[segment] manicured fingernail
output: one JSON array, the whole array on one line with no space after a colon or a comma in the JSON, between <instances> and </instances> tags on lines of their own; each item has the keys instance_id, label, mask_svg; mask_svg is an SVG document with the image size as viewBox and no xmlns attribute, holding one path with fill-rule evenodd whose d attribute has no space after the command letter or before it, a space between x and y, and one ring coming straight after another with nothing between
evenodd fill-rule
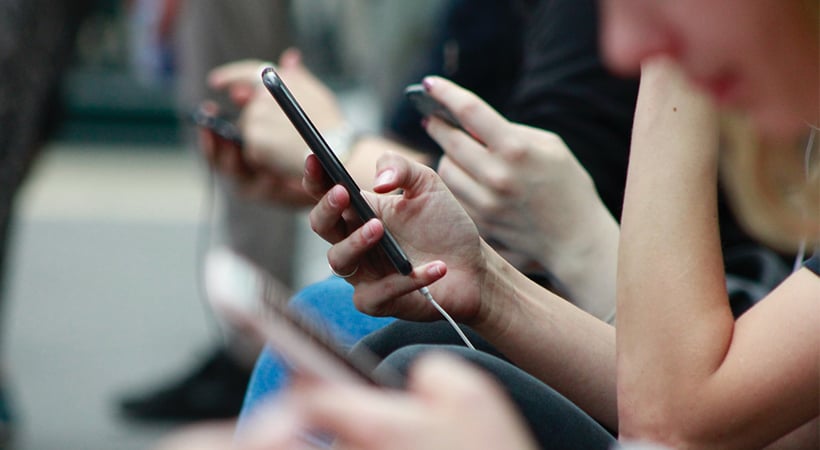
<instances>
[{"instance_id":1,"label":"manicured fingernail","mask_svg":"<svg viewBox=\"0 0 820 450\"><path fill-rule=\"evenodd\" d=\"M427 268L427 273L432 276L439 277L443 276L443 264L441 263L434 263Z\"/></svg>"},{"instance_id":2,"label":"manicured fingernail","mask_svg":"<svg viewBox=\"0 0 820 450\"><path fill-rule=\"evenodd\" d=\"M434 85L435 83L434 78L430 77L426 77L422 80L422 84L425 89L425 90L430 91Z\"/></svg>"},{"instance_id":3,"label":"manicured fingernail","mask_svg":"<svg viewBox=\"0 0 820 450\"><path fill-rule=\"evenodd\" d=\"M395 171L392 169L388 169L381 172L378 176L375 182L375 186L380 186L388 184L393 183L395 179Z\"/></svg>"}]
</instances>

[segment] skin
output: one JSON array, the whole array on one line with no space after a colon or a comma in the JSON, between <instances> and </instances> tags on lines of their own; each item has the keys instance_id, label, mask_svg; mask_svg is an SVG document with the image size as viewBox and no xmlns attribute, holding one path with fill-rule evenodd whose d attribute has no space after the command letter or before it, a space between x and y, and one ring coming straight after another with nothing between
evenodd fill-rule
<instances>
[{"instance_id":1,"label":"skin","mask_svg":"<svg viewBox=\"0 0 820 450\"><path fill-rule=\"evenodd\" d=\"M766 134L783 137L804 133L806 124L820 124L820 111L818 107L820 70L820 40L818 36L818 5L816 1L794 0L783 1L775 0L691 0L668 2L645 0L605 0L601 2L603 15L601 43L608 66L621 73L637 73L642 61L660 55L673 59L694 83L724 108L743 111L751 116L758 130Z\"/></svg>"},{"instance_id":2,"label":"skin","mask_svg":"<svg viewBox=\"0 0 820 450\"><path fill-rule=\"evenodd\" d=\"M485 236L492 240L495 246L505 250L503 256L518 267L548 271L559 280L569 300L597 317L610 321L614 318L614 286L617 249L617 224L597 198L591 179L558 136L509 122L493 111L484 129L516 137L493 145L479 144L472 138L435 120L429 122L429 131L446 153L440 164L439 173ZM301 186L302 168L306 152L304 143L266 90L258 84L260 67L267 64L256 60L245 60L218 67L210 74L209 83L215 90L226 90L242 111L238 123L247 147L243 150L206 130L201 130L200 147L213 168L236 183L245 195L280 205L300 207L313 205L315 201ZM345 119L330 90L303 66L298 50L289 50L283 54L277 66L281 76L320 130L330 130L343 124ZM429 165L429 156L381 136L366 135L354 144L344 165L363 190L372 190L377 160L388 152ZM490 108L471 93L464 100ZM559 188L563 195L547 195ZM502 222L493 219L502 216L508 219Z\"/></svg>"},{"instance_id":3,"label":"skin","mask_svg":"<svg viewBox=\"0 0 820 450\"><path fill-rule=\"evenodd\" d=\"M817 448L817 430L820 329L815 325L820 309L816 297L820 284L817 276L802 268L735 322L728 311L714 214L717 149L712 106L689 91L676 65L723 106L748 110L761 132L787 136L805 129L805 122L817 124L818 80L815 66L803 62L817 60L816 14L807 23L799 13L806 3L753 0L654 2L643 0L604 0L604 48L613 68L627 72L660 55L674 61L645 65L619 250L617 357L613 329L538 291L482 241L464 220L465 214L431 171L391 154L380 160L375 191L385 193L403 187L403 195L374 195L375 209L412 255L423 261L408 278L385 272L378 253L371 252L384 227L378 220L362 225L349 217L345 191L329 186L311 157L306 163L305 190L322 197L310 217L317 232L335 245L329 254L330 264L342 273L359 265L359 273L350 280L356 287L356 301L364 307L422 319L433 313L412 299L415 288L428 284L445 307L479 331L525 368L537 362L549 370L540 376L605 424L617 423L623 438L649 439L679 448ZM356 449L386 442L373 433L353 441L358 407L311 401L314 394L344 397L346 386L300 386L293 404L304 410L288 415L301 428L331 429ZM411 406L386 401L397 393L369 391L360 398L371 406L383 405L382 418L407 413L419 420L396 419L391 449L436 428L422 419L446 408L433 400L414 412ZM498 429L487 418L471 417L471 427L438 431L451 434L425 448L448 448L474 430ZM474 106L457 110L458 119L469 124L487 118L487 110ZM454 92L440 84L429 91L448 106ZM617 387L605 384L615 373L609 358L617 360ZM592 389L612 394L594 400L583 395ZM421 398L417 391L399 395L401 401ZM582 376L562 385L562 375ZM426 237L423 226L437 234Z\"/></svg>"}]
</instances>

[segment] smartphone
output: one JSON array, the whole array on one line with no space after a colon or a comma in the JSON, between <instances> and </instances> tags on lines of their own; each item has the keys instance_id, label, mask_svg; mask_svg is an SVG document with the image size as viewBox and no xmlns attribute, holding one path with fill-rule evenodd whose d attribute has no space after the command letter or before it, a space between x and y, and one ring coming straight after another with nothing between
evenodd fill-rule
<instances>
[{"instance_id":1,"label":"smartphone","mask_svg":"<svg viewBox=\"0 0 820 450\"><path fill-rule=\"evenodd\" d=\"M190 118L194 125L210 130L223 139L233 143L240 148L244 147L241 133L236 124L224 117L205 113L200 108L191 113Z\"/></svg>"},{"instance_id":2,"label":"smartphone","mask_svg":"<svg viewBox=\"0 0 820 450\"><path fill-rule=\"evenodd\" d=\"M343 185L347 190L350 196L352 206L362 221L367 221L376 217L375 213L367 202L354 180L306 114L282 80L272 67L264 68L261 76L263 83L302 137L312 152L316 155L325 171L334 183ZM413 267L405 253L400 247L392 234L386 228L379 244L398 272L404 275L411 274Z\"/></svg>"},{"instance_id":3,"label":"smartphone","mask_svg":"<svg viewBox=\"0 0 820 450\"><path fill-rule=\"evenodd\" d=\"M457 118L444 106L436 100L431 97L422 84L413 84L406 87L404 91L405 98L408 98L420 114L425 117L432 116L436 116L455 128L464 129Z\"/></svg>"},{"instance_id":4,"label":"smartphone","mask_svg":"<svg viewBox=\"0 0 820 450\"><path fill-rule=\"evenodd\" d=\"M290 369L309 377L336 383L343 381L374 386L401 388L405 383L403 374L382 366L378 372L373 371L380 362L376 356L361 349L352 354L346 354L327 333L301 316L298 312L285 305L275 305L267 304L263 316L253 315L226 302L216 301L213 305L230 324L244 334L253 336L269 345L288 365Z\"/></svg>"}]
</instances>

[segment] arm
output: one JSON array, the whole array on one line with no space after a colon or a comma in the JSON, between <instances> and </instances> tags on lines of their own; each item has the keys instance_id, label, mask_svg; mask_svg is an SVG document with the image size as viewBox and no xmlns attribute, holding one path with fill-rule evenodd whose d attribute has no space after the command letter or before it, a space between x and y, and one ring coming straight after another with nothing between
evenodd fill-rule
<instances>
[{"instance_id":1,"label":"arm","mask_svg":"<svg viewBox=\"0 0 820 450\"><path fill-rule=\"evenodd\" d=\"M612 429L616 429L614 331L611 327L534 283L514 268L480 239L475 226L432 169L393 155L380 158L375 191L383 194L402 189L402 195L372 195L369 199L375 211L401 244L416 266L408 277L396 273L374 247L383 232L382 221L374 220L362 225L345 213L349 200L345 190L339 186L330 188L315 158L307 158L305 181L306 189L320 200L311 213L311 223L315 231L334 245L328 253L329 264L339 273L348 273L359 266L355 275L346 280L355 286L354 301L358 309L373 315L389 315L417 321L437 320L441 315L415 292L422 286L428 286L436 299L455 319L473 327L518 365L555 388Z\"/></svg>"},{"instance_id":2,"label":"arm","mask_svg":"<svg viewBox=\"0 0 820 450\"><path fill-rule=\"evenodd\" d=\"M429 77L430 93L453 111L486 110L484 122L472 120L475 114L462 114L463 123L470 131L469 135L438 120L431 120L427 128L429 133L442 147L446 154L439 166L439 174L475 221L484 237L496 241L516 254L525 256L545 268L561 282L562 294L582 309L605 321L614 320L618 225L601 200L590 177L559 136L549 132L511 123L495 112L479 98L443 79Z\"/></svg>"},{"instance_id":3,"label":"arm","mask_svg":"<svg viewBox=\"0 0 820 450\"><path fill-rule=\"evenodd\" d=\"M202 141L202 150L215 169L244 187L243 191L256 198L298 205L305 203L306 198L302 192L289 193L293 185L301 187L302 168L307 151L306 145L270 95L259 83L260 68L266 63L255 60L244 60L225 65L213 70L209 77L209 84L215 89L228 91L232 99L241 109L239 124L246 146L241 153L229 143L211 138ZM302 65L298 51L290 50L283 54L279 64L279 71L316 126L329 138L334 131L343 127L346 121L333 93ZM426 162L426 157L394 141L375 135L365 135L348 144L350 148L334 148L335 152L346 154L346 166L363 189L370 190L377 157L388 151L394 151L416 160ZM288 195L282 195L286 186Z\"/></svg>"},{"instance_id":4,"label":"arm","mask_svg":"<svg viewBox=\"0 0 820 450\"><path fill-rule=\"evenodd\" d=\"M817 416L819 331L815 321L820 311L816 297L820 284L817 277L802 269L736 322L730 311L725 288L716 214L717 164L717 117L708 101L693 93L670 64L658 63L645 66L638 104L622 225L618 274L618 402L621 436L651 439L682 447L746 448L763 446Z\"/></svg>"}]
</instances>

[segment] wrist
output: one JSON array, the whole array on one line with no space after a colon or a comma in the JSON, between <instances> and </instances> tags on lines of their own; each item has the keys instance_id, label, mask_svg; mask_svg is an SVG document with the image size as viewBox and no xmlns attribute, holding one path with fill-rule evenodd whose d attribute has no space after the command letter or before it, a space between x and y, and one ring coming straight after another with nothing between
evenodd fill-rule
<instances>
[{"instance_id":1,"label":"wrist","mask_svg":"<svg viewBox=\"0 0 820 450\"><path fill-rule=\"evenodd\" d=\"M353 126L347 122L343 122L338 125L323 131L322 135L329 146L337 157L344 165L350 158L356 145L366 133L362 130Z\"/></svg>"},{"instance_id":2,"label":"wrist","mask_svg":"<svg viewBox=\"0 0 820 450\"><path fill-rule=\"evenodd\" d=\"M482 259L483 263L479 279L479 288L480 296L478 312L473 320L468 324L490 341L495 341L505 335L519 319L520 312L524 309L521 304L530 298L529 286L534 284L482 239L481 244Z\"/></svg>"}]
</instances>

